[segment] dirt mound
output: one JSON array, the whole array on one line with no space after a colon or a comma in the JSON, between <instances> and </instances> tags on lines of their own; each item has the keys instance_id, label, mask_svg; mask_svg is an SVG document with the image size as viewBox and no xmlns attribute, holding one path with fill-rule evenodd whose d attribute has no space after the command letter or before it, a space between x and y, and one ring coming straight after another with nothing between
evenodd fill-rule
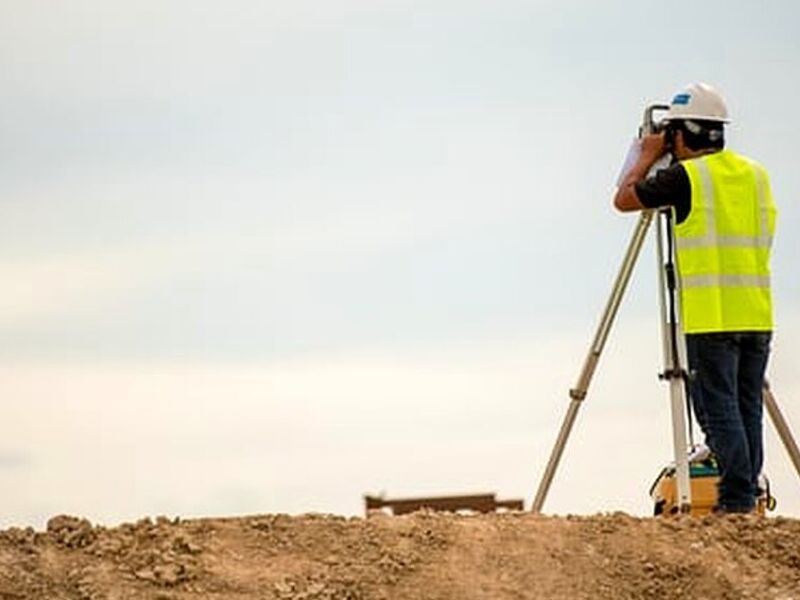
<instances>
[{"instance_id":1,"label":"dirt mound","mask_svg":"<svg viewBox=\"0 0 800 600\"><path fill-rule=\"evenodd\" d=\"M640 519L621 514L558 518L519 513L467 516L422 512L402 517L348 518L318 515L294 517L275 515L228 519L173 520L162 518L107 528L94 526L84 519L62 516L51 519L45 532L14 528L0 532L0 600L34 599L115 600L134 599L179 600L192 598L257 600L504 599L639 599L644 598L763 599L800 600L800 520L746 516L664 519Z\"/></svg>"}]
</instances>

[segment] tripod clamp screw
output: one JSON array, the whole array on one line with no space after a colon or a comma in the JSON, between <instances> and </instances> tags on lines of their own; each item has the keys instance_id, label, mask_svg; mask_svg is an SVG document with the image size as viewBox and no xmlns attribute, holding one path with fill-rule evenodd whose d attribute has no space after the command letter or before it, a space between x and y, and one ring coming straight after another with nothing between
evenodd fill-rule
<instances>
[{"instance_id":1,"label":"tripod clamp screw","mask_svg":"<svg viewBox=\"0 0 800 600\"><path fill-rule=\"evenodd\" d=\"M688 371L682 368L677 368L673 369L668 369L658 374L659 380L683 379L687 381L690 381L694 379L695 373L694 371Z\"/></svg>"},{"instance_id":2,"label":"tripod clamp screw","mask_svg":"<svg viewBox=\"0 0 800 600\"><path fill-rule=\"evenodd\" d=\"M579 389L573 388L569 390L569 395L571 399L577 401L581 401L585 399L587 395L586 389Z\"/></svg>"}]
</instances>

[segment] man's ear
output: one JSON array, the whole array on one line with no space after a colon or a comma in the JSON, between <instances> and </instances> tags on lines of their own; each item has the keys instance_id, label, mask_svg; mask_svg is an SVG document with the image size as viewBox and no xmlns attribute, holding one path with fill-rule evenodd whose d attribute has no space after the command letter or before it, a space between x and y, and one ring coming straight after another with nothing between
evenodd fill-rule
<instances>
[{"instance_id":1,"label":"man's ear","mask_svg":"<svg viewBox=\"0 0 800 600\"><path fill-rule=\"evenodd\" d=\"M681 148L685 148L685 141L683 135L684 135L682 130L679 129L675 131L675 138L674 136L676 146L679 144Z\"/></svg>"}]
</instances>

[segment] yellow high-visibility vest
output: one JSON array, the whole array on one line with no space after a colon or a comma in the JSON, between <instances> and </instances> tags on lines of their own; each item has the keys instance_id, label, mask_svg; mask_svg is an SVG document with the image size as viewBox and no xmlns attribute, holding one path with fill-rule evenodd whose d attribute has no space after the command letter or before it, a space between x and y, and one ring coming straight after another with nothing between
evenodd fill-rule
<instances>
[{"instance_id":1,"label":"yellow high-visibility vest","mask_svg":"<svg viewBox=\"0 0 800 600\"><path fill-rule=\"evenodd\" d=\"M685 221L675 226L676 260L680 284L682 322L684 333L752 331L770 331L773 327L769 261L776 220L776 212L766 170L757 163L728 150L724 150L682 162L691 184L691 209Z\"/></svg>"}]
</instances>

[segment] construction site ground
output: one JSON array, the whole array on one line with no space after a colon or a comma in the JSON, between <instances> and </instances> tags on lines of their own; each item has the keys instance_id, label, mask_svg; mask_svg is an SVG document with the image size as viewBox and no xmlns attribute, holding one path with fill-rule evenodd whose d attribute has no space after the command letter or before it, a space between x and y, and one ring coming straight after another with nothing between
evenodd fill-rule
<instances>
[{"instance_id":1,"label":"construction site ground","mask_svg":"<svg viewBox=\"0 0 800 600\"><path fill-rule=\"evenodd\" d=\"M284 600L589 599L800 599L800 520L742 515L666 518L634 518L621 513L583 517L549 517L520 512L479 515L457 515L424 511L397 517L348 518L324 515L267 515L233 518L179 520L171 518L148 519L111 528L94 526L84 519L62 516L49 520L46 531L13 528L0 532L0 600L36 599L105 600L144 599Z\"/></svg>"}]
</instances>

